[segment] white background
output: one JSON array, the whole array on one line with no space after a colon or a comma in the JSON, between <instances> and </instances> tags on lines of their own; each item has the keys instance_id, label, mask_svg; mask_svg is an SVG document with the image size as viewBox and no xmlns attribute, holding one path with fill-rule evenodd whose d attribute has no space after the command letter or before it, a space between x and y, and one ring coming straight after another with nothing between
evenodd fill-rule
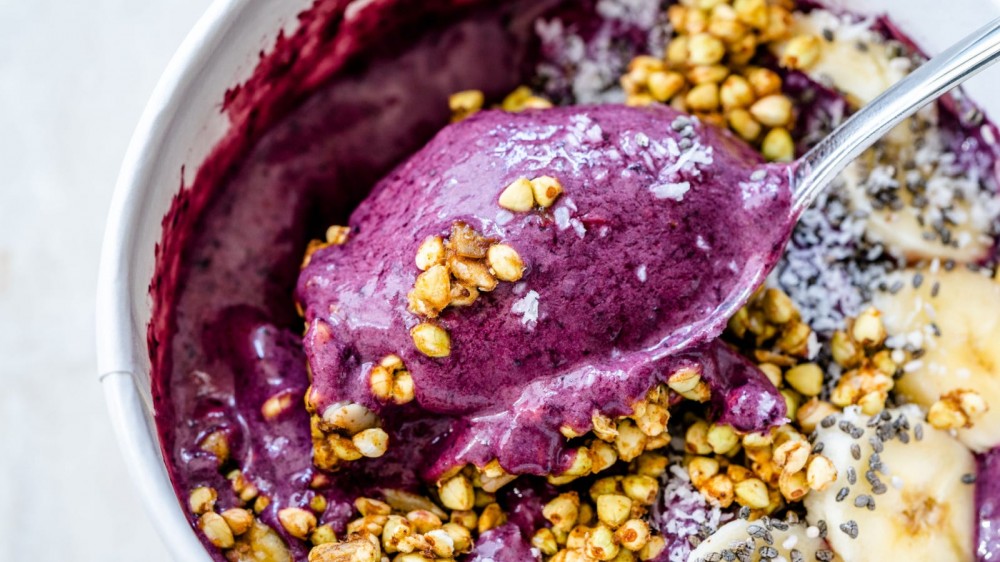
<instances>
[{"instance_id":1,"label":"white background","mask_svg":"<svg viewBox=\"0 0 1000 562\"><path fill-rule=\"evenodd\" d=\"M114 181L131 133L161 71L210 0L0 0L0 405L0 561L65 562L167 562L167 556L128 479L111 430L95 368L94 296L100 242Z\"/></svg>"},{"instance_id":2,"label":"white background","mask_svg":"<svg viewBox=\"0 0 1000 562\"><path fill-rule=\"evenodd\" d=\"M0 413L0 560L43 562L130 561L167 562L165 551L134 493L112 435L95 370L93 309L99 247L112 187L133 126L163 67L210 0L0 0ZM983 22L994 9L988 0L953 1L946 8L936 1L884 0L878 4L908 7L912 15L930 22L927 10L950 11L946 35L956 37L960 29ZM995 69L973 91L996 93L1000 75ZM962 13L953 3L980 8ZM938 35L930 42L937 47L948 39Z\"/></svg>"}]
</instances>

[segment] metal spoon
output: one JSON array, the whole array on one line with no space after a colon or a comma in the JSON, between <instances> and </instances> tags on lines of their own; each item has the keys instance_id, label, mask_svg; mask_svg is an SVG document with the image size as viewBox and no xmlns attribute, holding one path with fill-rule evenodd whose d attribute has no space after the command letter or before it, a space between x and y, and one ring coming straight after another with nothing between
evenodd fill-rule
<instances>
[{"instance_id":1,"label":"metal spoon","mask_svg":"<svg viewBox=\"0 0 1000 562\"><path fill-rule=\"evenodd\" d=\"M898 124L921 108L996 61L1000 53L1000 17L960 41L924 64L863 107L794 163L790 168L793 199L792 220L797 220L814 201L821 191L850 163Z\"/></svg>"}]
</instances>

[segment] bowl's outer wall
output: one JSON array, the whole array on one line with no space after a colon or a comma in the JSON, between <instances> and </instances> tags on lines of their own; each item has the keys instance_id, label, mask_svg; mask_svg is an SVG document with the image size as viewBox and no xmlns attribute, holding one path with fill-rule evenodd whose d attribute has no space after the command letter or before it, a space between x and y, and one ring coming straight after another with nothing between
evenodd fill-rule
<instances>
[{"instance_id":1,"label":"bowl's outer wall","mask_svg":"<svg viewBox=\"0 0 1000 562\"><path fill-rule=\"evenodd\" d=\"M216 0L181 46L154 91L128 149L116 187L104 241L98 293L98 366L113 421L131 476L170 553L178 561L211 561L193 532L167 476L153 421L149 379L150 365L146 342L146 327L150 319L149 283L154 270L154 249L161 236L161 222L184 179L193 179L198 167L229 126L220 106L226 89L250 77L261 50L271 46L280 30L290 31L296 25L296 15L309 6L312 0ZM936 52L1000 12L999 4L986 0L838 0L836 4L868 13L887 12L929 52ZM1000 116L1000 100L992 95L1000 86L1000 70L994 69L978 77L966 90L994 116Z\"/></svg>"}]
</instances>

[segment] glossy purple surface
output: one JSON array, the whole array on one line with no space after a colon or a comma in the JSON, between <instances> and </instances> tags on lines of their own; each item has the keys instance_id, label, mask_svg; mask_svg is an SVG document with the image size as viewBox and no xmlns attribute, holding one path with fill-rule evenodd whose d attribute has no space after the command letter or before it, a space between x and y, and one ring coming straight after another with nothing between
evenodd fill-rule
<instances>
[{"instance_id":1,"label":"glossy purple surface","mask_svg":"<svg viewBox=\"0 0 1000 562\"><path fill-rule=\"evenodd\" d=\"M729 375L752 381L751 367L710 343L720 334L730 314L773 265L785 243L790 199L784 168L760 166L759 156L727 133L698 123L670 109L615 106L581 106L515 113L490 111L450 126L376 186L348 221L353 233L346 244L318 250L300 277L297 293L309 327L303 342L313 373L313 398L319 410L348 399L382 411L367 383L372 366L388 354L399 354L413 377L419 409L456 418L456 426L439 458L430 457L429 478L466 461L482 466L494 457L512 473L551 473L567 462L559 428L565 424L585 434L596 411L615 416L631 412L632 404L683 364L711 371L719 387L731 386L720 411L742 429L759 430L784 418L783 402L768 382L736 390ZM503 283L470 306L446 309L436 322L451 335L451 355L435 360L417 351L408 330L423 319L407 310L407 295L420 271L413 262L419 245L430 235L446 236L456 220L515 248L527 267L518 283ZM550 209L513 214L496 203L502 190L518 177L558 177L565 192ZM518 313L518 302L534 300L538 316Z\"/></svg>"}]
</instances>

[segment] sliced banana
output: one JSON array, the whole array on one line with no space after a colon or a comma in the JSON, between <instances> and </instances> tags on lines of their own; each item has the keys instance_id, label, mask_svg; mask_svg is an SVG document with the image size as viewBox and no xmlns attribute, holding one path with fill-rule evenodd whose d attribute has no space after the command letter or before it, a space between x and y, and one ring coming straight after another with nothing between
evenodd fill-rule
<instances>
[{"instance_id":1,"label":"sliced banana","mask_svg":"<svg viewBox=\"0 0 1000 562\"><path fill-rule=\"evenodd\" d=\"M719 560L783 560L787 562L812 562L817 560L840 561L824 540L815 535L811 537L805 523L789 524L780 523L768 529L762 521L748 521L741 519L736 519L722 526L699 545L689 556L688 562L703 562ZM750 558L739 557L741 550L750 553ZM732 558L726 554L727 551L738 556Z\"/></svg>"},{"instance_id":2,"label":"sliced banana","mask_svg":"<svg viewBox=\"0 0 1000 562\"><path fill-rule=\"evenodd\" d=\"M925 272L907 271L898 279L906 284L895 294L885 293L877 296L873 302L881 312L888 333L925 351L921 357L904 367L904 375L896 384L896 390L909 400L928 408L944 394L955 389L973 390L984 398L991 409L970 428L958 430L958 439L976 452L983 452L1000 444L1000 282L960 266L951 271ZM923 276L920 283L913 283L914 275Z\"/></svg>"},{"instance_id":3,"label":"sliced banana","mask_svg":"<svg viewBox=\"0 0 1000 562\"><path fill-rule=\"evenodd\" d=\"M938 157L949 149L937 131L936 105L932 104L888 133L879 145L885 156L875 163L876 150L869 150L840 175L848 202L853 210L867 215L864 227L868 237L903 255L912 262L935 257L971 263L985 255L993 242L988 232L998 212L992 194L984 192L973 175L955 170L950 161L939 162ZM815 63L804 71L814 80L831 84L847 98L853 107L865 105L909 73L912 67L910 59L898 55L893 46L874 30L870 20L855 21L848 16L824 10L814 10L806 14L796 14L791 34L824 37L819 43L820 53ZM894 190L895 202L873 206L874 196L865 188ZM908 188L907 181L921 181L921 202L914 204L915 193ZM938 222L948 231L933 229ZM950 217L943 219L941 212L945 208Z\"/></svg>"},{"instance_id":4,"label":"sliced banana","mask_svg":"<svg viewBox=\"0 0 1000 562\"><path fill-rule=\"evenodd\" d=\"M896 60L885 41L876 33L870 30L870 21L852 22L849 16L836 14L826 10L814 10L806 14L796 13L792 31L793 35L807 34L817 36L832 35L832 40L825 40L820 43L820 54L816 62L806 72L815 80L829 80L839 90L845 93L860 106L869 102L907 74L909 67L904 60Z\"/></svg>"},{"instance_id":5,"label":"sliced banana","mask_svg":"<svg viewBox=\"0 0 1000 562\"><path fill-rule=\"evenodd\" d=\"M869 418L853 407L817 427L816 443L838 468L838 480L824 491L808 493L804 501L809 523L827 528L827 538L833 549L846 561L874 560L927 561L947 560L957 562L974 561L975 486L968 483L977 468L972 453L949 434L921 423L925 415L916 405L908 405L888 412L890 419L881 418L877 427L869 427Z\"/></svg>"},{"instance_id":6,"label":"sliced banana","mask_svg":"<svg viewBox=\"0 0 1000 562\"><path fill-rule=\"evenodd\" d=\"M928 205L914 205L914 194L908 189L898 188L893 191L899 205L876 209L865 185L890 182L902 186L906 185L908 172L901 167L888 167L874 162L875 151L869 151L849 166L839 177L843 182L842 192L853 210L865 214L865 230L867 237L902 255L910 262L928 259L952 260L965 263L976 261L986 255L992 244L992 238L983 231L989 221L979 219L978 214L993 212L976 208L977 202L970 202L967 196L959 197L952 195L970 190L969 186L957 184L968 179L939 176L929 181L948 201L952 213L968 218L959 224L948 225L947 242L930 225L934 219L929 219ZM894 137L884 145L888 159L898 162L912 161L915 136L905 123L893 131Z\"/></svg>"}]
</instances>

